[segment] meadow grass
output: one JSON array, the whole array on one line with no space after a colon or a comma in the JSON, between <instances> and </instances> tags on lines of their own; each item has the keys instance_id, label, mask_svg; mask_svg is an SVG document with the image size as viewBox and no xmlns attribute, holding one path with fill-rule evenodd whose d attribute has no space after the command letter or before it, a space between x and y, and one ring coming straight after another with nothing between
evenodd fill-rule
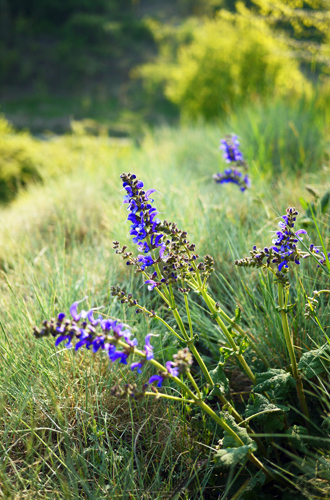
<instances>
[{"instance_id":1,"label":"meadow grass","mask_svg":"<svg viewBox=\"0 0 330 500\"><path fill-rule=\"evenodd\" d=\"M216 444L217 430L205 422L189 418L179 404L159 400L137 403L117 400L109 392L120 376L130 382L136 376L116 365L109 367L107 359L84 350L75 353L64 348L55 349L52 340L34 340L31 327L60 312L68 310L73 301L89 296L84 307L105 306L104 313L129 325L140 342L149 331L160 335L154 341L156 355L160 361L169 359L178 346L162 326L144 315L135 315L133 310L122 306L110 294L110 286L118 283L155 309L158 301L142 285L142 279L134 279L112 249L112 240L118 240L133 250L134 246L129 240L119 176L122 171L132 171L149 187L157 188L156 205L163 218L177 222L179 227L188 231L189 239L196 243L198 254L212 254L217 268L209 286L227 313L233 315L237 305L242 309L242 324L247 324L261 351L270 353L276 367L284 367L289 363L279 317L274 308L276 293L267 276L252 270L238 269L232 264L236 258L245 256L254 244L262 247L270 244L272 231L276 229L276 218L283 214L287 206L296 206L301 213L299 198L310 199L304 185L312 185L322 193L328 186L328 166L319 152L317 168L298 172L291 167L277 175L263 164L268 138L259 130L257 140L258 148L247 150L253 184L248 192L241 194L236 186L213 184L211 176L224 167L218 147L219 138L230 130L215 126L200 125L195 127L161 128L152 133L146 132L143 142L110 154L105 150L97 156L86 148L82 150L77 167L57 177L50 177L41 185L32 185L9 206L0 211L1 314L0 335L1 433L0 493L4 498L77 499L125 498L130 499L193 498L221 498L236 477L228 473L218 475L203 443L211 447ZM191 296L192 313L204 346L202 353L208 366L216 367L223 338L197 297ZM325 343L324 333L302 317L306 298L297 295L293 286L290 299L296 303L293 322L296 343L303 353ZM295 279L300 279L308 296L316 288L327 288L327 277L308 263ZM230 375L243 406L248 381L239 378L235 364ZM329 314L328 299L321 299L321 319L325 325ZM324 214L320 226L325 243L328 247L328 217ZM312 224L307 230L313 242L317 242L317 233ZM325 384L320 399L330 411ZM313 472L316 460L311 455L308 466ZM259 363L251 352L251 363Z\"/></svg>"}]
</instances>

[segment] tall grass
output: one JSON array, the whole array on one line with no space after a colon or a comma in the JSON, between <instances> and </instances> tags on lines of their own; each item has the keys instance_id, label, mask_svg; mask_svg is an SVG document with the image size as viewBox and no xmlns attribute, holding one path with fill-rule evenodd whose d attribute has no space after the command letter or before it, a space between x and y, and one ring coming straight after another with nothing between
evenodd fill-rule
<instances>
[{"instance_id":1,"label":"tall grass","mask_svg":"<svg viewBox=\"0 0 330 500\"><path fill-rule=\"evenodd\" d=\"M252 166L253 185L249 192L241 194L235 186L219 186L212 183L211 175L224 166L217 148L220 136L232 130L214 126L200 126L177 129L163 128L147 134L141 146L131 145L123 155L101 155L96 160L84 149L79 168L61 177L49 179L44 185L30 186L12 205L0 211L1 273L0 324L1 444L0 475L1 493L5 498L80 499L125 498L129 499L170 498L220 498L225 489L227 477L216 478L207 448L198 443L215 445L217 431L183 413L179 404L166 405L161 401L130 404L112 397L110 391L118 376L128 377L126 372L116 365L109 368L107 360L83 350L78 353L54 348L52 341L36 341L32 334L32 326L62 310L67 311L73 301L88 295L86 306L105 306L104 312L130 325L139 340L150 331L161 334L154 341L156 354L167 359L176 346L160 326L148 318L122 306L110 296L110 286L119 282L143 301L150 300L148 293L113 254L111 241L116 238L123 244L128 242L128 231L118 176L123 171L134 171L147 187L156 187L156 206L166 219L175 221L188 232L200 255L209 253L215 257L216 273L211 283L212 290L227 311L232 313L238 305L242 310L242 321L251 325L251 333L262 350L272 352L275 365L282 368L289 363L278 317L274 311L275 292L267 276L235 268L232 261L246 254L253 244L264 246L270 242L275 219L290 205L299 207L299 198L306 195L304 184L313 184L322 192L328 184L327 170L302 169L301 175L276 177L263 166L270 138L276 143L280 127L273 127L274 137L260 126L253 147L247 139L253 134L245 119L235 121L246 155ZM209 366L216 364L222 337L195 296L192 311L206 345L203 353ZM304 297L296 296L292 287L292 301L296 302L294 330L301 353L325 342L323 332L303 319ZM301 280L308 295L316 287L327 287L327 280L320 272L310 273L307 266ZM325 243L328 243L328 219L326 214L321 228ZM321 317L328 318L329 306L326 296L321 304ZM298 148L291 155L304 165L305 157ZM244 392L247 381L236 380L237 392ZM308 229L313 241L317 240L316 230ZM312 144L301 141L312 153ZM323 150L320 144L319 161Z\"/></svg>"}]
</instances>

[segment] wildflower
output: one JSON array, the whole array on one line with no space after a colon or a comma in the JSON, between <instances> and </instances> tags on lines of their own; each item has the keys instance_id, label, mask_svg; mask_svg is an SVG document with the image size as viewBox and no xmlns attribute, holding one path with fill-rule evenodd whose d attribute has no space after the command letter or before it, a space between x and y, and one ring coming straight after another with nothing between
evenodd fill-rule
<instances>
[{"instance_id":1,"label":"wildflower","mask_svg":"<svg viewBox=\"0 0 330 500\"><path fill-rule=\"evenodd\" d=\"M151 189L144 191L144 183L138 180L135 174L123 173L121 177L123 181L123 186L127 193L124 197L124 203L128 203L128 208L129 214L127 218L131 223L130 230L130 235L133 236L133 242L137 244L140 251L146 253L161 246L161 240L163 235L156 230L160 222L157 218L158 212L152 205L154 201L150 196L157 190ZM142 261L143 266L153 265L150 262L151 256L149 261Z\"/></svg>"},{"instance_id":2,"label":"wildflower","mask_svg":"<svg viewBox=\"0 0 330 500\"><path fill-rule=\"evenodd\" d=\"M154 358L153 351L153 346L151 346L150 341L151 337L153 336L157 336L159 335L149 334L145 337L145 343L144 350L146 354L146 359L149 360L153 359Z\"/></svg>"},{"instance_id":3,"label":"wildflower","mask_svg":"<svg viewBox=\"0 0 330 500\"><path fill-rule=\"evenodd\" d=\"M169 361L165 363L166 368L170 375L177 377L179 374L179 369L176 365L175 367L175 363L171 361Z\"/></svg>"},{"instance_id":4,"label":"wildflower","mask_svg":"<svg viewBox=\"0 0 330 500\"><path fill-rule=\"evenodd\" d=\"M191 264L200 256L194 253L195 245L190 243L187 238L187 232L179 229L175 223L171 223L165 220L161 222L157 217L158 213L156 208L152 205L154 201L151 197L155 189L144 190L143 182L138 180L135 174L129 173L122 173L121 177L126 194L124 198L124 203L128 204L128 219L131 223L130 233L141 254L134 258L131 252L126 252L127 246L120 247L119 241L112 242L117 254L121 254L127 265L136 266L136 272L146 273L149 267L158 266L157 272L150 273L144 283L148 285L148 290L152 291L156 287L164 285L173 284L196 273L196 266ZM135 301L116 287L112 287L112 295L117 296L122 303L126 303L132 306ZM208 276L214 269L210 265L205 271L204 278ZM137 313L141 311L137 309Z\"/></svg>"},{"instance_id":5,"label":"wildflower","mask_svg":"<svg viewBox=\"0 0 330 500\"><path fill-rule=\"evenodd\" d=\"M156 281L152 280L147 280L143 283L148 284L148 290L150 291L154 289L156 286L157 288L158 283Z\"/></svg>"},{"instance_id":6,"label":"wildflower","mask_svg":"<svg viewBox=\"0 0 330 500\"><path fill-rule=\"evenodd\" d=\"M222 184L227 183L232 183L237 184L242 192L243 192L252 185L251 184L248 174L244 174L235 169L228 168L222 173L218 173L213 175L213 179L214 179L216 183Z\"/></svg>"},{"instance_id":7,"label":"wildflower","mask_svg":"<svg viewBox=\"0 0 330 500\"><path fill-rule=\"evenodd\" d=\"M128 365L127 364L127 359L129 354L127 352L123 351L117 351L109 350L109 353L108 351L110 361L115 362L118 358L120 361L120 363Z\"/></svg>"},{"instance_id":8,"label":"wildflower","mask_svg":"<svg viewBox=\"0 0 330 500\"><path fill-rule=\"evenodd\" d=\"M131 364L130 367L133 372L136 369L139 374L143 373L142 372L142 369L144 365L144 362L143 361L137 362Z\"/></svg>"},{"instance_id":9,"label":"wildflower","mask_svg":"<svg viewBox=\"0 0 330 500\"><path fill-rule=\"evenodd\" d=\"M140 263L140 266L142 270L145 270L145 268L153 265L154 263L154 261L150 255L144 256L146 255L138 255L137 260L138 258L138 263Z\"/></svg>"},{"instance_id":10,"label":"wildflower","mask_svg":"<svg viewBox=\"0 0 330 500\"><path fill-rule=\"evenodd\" d=\"M237 162L238 164L242 164L243 162L243 157L242 153L238 150L239 145L239 141L238 140L237 135L227 135L226 138L221 140L220 142L221 144L219 148L223 150L223 156L227 163Z\"/></svg>"},{"instance_id":11,"label":"wildflower","mask_svg":"<svg viewBox=\"0 0 330 500\"><path fill-rule=\"evenodd\" d=\"M298 213L295 208L289 207L286 211L285 215L281 216L281 220L278 224L279 230L275 232L275 238L272 239L273 246L267 247L261 249L254 246L250 252L250 256L235 261L235 265L249 267L271 267L275 264L275 273L279 279L283 279L284 274L288 272L290 263L294 263L299 266L302 259L308 258L310 254L301 250L298 246L303 237L302 235L307 235L307 233L303 228L295 231L294 227ZM312 243L309 248L313 254L319 255L319 264L326 258Z\"/></svg>"},{"instance_id":12,"label":"wildflower","mask_svg":"<svg viewBox=\"0 0 330 500\"><path fill-rule=\"evenodd\" d=\"M154 375L149 379L148 384L151 384L155 382L159 382L157 384L157 387L161 387L164 380L164 379L165 378L160 375Z\"/></svg>"}]
</instances>

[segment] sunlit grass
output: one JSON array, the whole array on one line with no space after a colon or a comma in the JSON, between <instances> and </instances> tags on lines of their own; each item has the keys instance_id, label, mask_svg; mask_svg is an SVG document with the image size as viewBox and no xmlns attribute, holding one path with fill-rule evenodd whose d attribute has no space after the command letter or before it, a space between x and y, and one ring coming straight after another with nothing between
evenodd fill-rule
<instances>
[{"instance_id":1,"label":"sunlit grass","mask_svg":"<svg viewBox=\"0 0 330 500\"><path fill-rule=\"evenodd\" d=\"M322 193L327 187L327 169L277 176L261 167L261 158L250 158L252 189L243 194L234 186L214 185L210 176L224 166L217 148L219 139L227 130L214 126L177 129L161 128L154 134L148 133L140 146L129 145L123 154L95 155L95 148L85 148L78 167L64 175L48 179L44 185L33 185L0 214L1 268L0 378L1 390L1 455L0 470L3 494L19 498L136 498L172 498L169 492L181 491L189 484L193 484L192 493L182 493L184 498L218 498L209 491L213 465L207 461L208 451L199 444L200 440L212 447L215 433L203 424L197 431L192 420L185 418L179 405L148 401L140 405L114 399L110 394L111 387L121 375L133 381L135 376L115 365L109 369L107 359L84 350L75 353L64 348L55 349L51 340L36 341L31 333L33 325L70 307L71 303L87 295L86 306L104 306L103 313L129 324L140 342L149 331L161 334L154 341L157 357L168 359L175 345L160 325L120 304L110 296L110 286L119 282L146 303L150 295L142 286L141 278L133 279L121 260L113 253L111 241L115 239L134 248L129 241L119 173L132 170L149 187L157 188L155 203L163 218L177 222L179 227L188 231L190 241L195 242L199 255L209 253L215 257L216 271L210 286L225 309L232 314L238 305L242 310L242 322L248 324L261 349L273 354L274 363L280 368L288 364L284 341L280 333L280 320L273 306L275 292L267 277L253 270L235 269L234 259L246 255L254 243L262 247L270 244L277 217L290 205L300 209L299 198L308 196L304 185L313 183ZM216 363L221 336L209 316L201 309L198 297L191 296L194 318L206 343L205 360L211 365ZM293 326L299 348L303 351L324 343L323 333L303 319L304 297L297 296L293 286L292 298L297 304ZM327 286L326 277L305 267L300 278L308 295L316 287ZM330 311L325 297L320 308L325 323ZM328 228L322 225L324 241L328 245ZM317 242L317 232L309 226L310 237ZM218 496L224 489L224 482L216 490ZM249 145L242 142L242 149L249 151Z\"/></svg>"}]
</instances>

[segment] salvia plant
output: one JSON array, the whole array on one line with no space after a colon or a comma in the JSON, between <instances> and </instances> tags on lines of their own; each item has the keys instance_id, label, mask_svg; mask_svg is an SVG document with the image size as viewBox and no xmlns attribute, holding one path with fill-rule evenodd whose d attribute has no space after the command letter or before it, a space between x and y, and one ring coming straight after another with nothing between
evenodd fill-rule
<instances>
[{"instance_id":1,"label":"salvia plant","mask_svg":"<svg viewBox=\"0 0 330 500\"><path fill-rule=\"evenodd\" d=\"M235 261L235 266L258 269L272 276L278 291L276 309L281 318L282 330L278 335L283 336L291 364L283 369L273 365L251 335L248 328L242 329L240 310L232 318L224 311L219 300L213 297L207 283L214 270L214 260L209 254L201 258L196 251L196 245L189 241L187 232L178 228L176 223L160 219L154 200L155 189L145 189L143 182L132 173L122 173L121 178L125 194L123 201L127 206L130 235L137 251L129 251L127 246L114 241L113 246L118 255L143 283L149 293L159 295L159 312L153 310L119 285L111 286L111 293L123 306L134 308L136 314L143 314L155 321L160 322L173 337L173 344L178 346L178 351L163 364L155 358L153 347L154 334L147 331L142 348L126 324L105 317L94 309L78 311L79 302L72 303L69 318L62 312L55 318L45 320L41 328L35 327L34 333L37 338L53 335L56 346L63 342L66 347L77 350L84 348L105 352L111 363L120 363L135 375L135 383L119 383L111 389L115 397L139 401L147 397L175 400L190 408L190 412L202 412L215 424L214 431L219 441L211 453L218 467L230 467L240 464L249 473L245 486L256 491L271 480L286 487L290 482L285 473L289 468L288 464L302 461L304 457L313 452L313 442L329 443L329 426L324 426L320 436L315 419L327 421L326 407L316 407L315 399L311 395L310 381L324 372L329 359L329 344L298 357L289 323L294 304L290 304L290 281L295 274L291 270L302 265L306 259L312 259L322 270L328 258L321 249L309 242L306 230L295 228L298 212L290 206L280 219L269 246L261 248L253 247L249 256ZM200 352L204 342L198 336L191 309L193 301L192 294L207 308L215 328L222 336L222 345L216 367L211 371ZM252 387L247 405L242 414L231 399L229 383L226 374L226 363L235 363L250 381ZM316 319L317 295L330 290L321 290L306 298L305 316ZM223 142L228 161L243 161L236 142ZM248 353L254 351L259 364L250 365ZM168 393L167 388L174 384L177 388L176 395ZM145 369L148 364L153 375Z\"/></svg>"},{"instance_id":2,"label":"salvia plant","mask_svg":"<svg viewBox=\"0 0 330 500\"><path fill-rule=\"evenodd\" d=\"M242 192L251 186L251 182L247 172L248 166L243 157L243 155L239 149L240 144L236 135L228 135L223 139L221 140L219 149L223 150L223 156L226 162L229 166L223 172L215 174L213 176L214 181L219 184L232 183L237 184Z\"/></svg>"}]
</instances>

